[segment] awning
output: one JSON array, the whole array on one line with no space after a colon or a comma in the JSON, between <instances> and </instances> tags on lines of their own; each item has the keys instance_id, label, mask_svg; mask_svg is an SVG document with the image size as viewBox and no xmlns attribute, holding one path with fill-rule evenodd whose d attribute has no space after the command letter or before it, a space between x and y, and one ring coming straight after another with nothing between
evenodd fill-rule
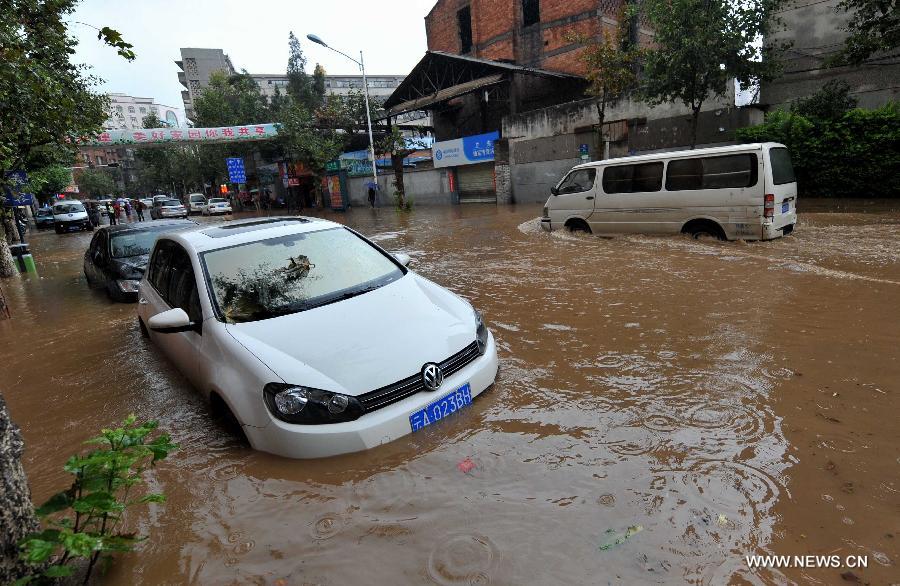
<instances>
[{"instance_id":1,"label":"awning","mask_svg":"<svg viewBox=\"0 0 900 586\"><path fill-rule=\"evenodd\" d=\"M388 115L398 115L407 112L424 109L428 106L475 91L482 88L500 83L503 81L504 74L498 73L439 90L431 95L403 102L392 107L388 111Z\"/></svg>"}]
</instances>

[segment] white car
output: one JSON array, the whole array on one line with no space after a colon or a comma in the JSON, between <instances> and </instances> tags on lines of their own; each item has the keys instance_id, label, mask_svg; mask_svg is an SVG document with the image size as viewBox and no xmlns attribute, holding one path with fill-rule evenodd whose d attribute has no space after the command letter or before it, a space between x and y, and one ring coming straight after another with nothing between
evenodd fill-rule
<instances>
[{"instance_id":1,"label":"white car","mask_svg":"<svg viewBox=\"0 0 900 586\"><path fill-rule=\"evenodd\" d=\"M86 210L83 204L77 200L62 200L53 204L52 209L55 231L60 234L73 230L80 230L93 231L93 226L90 221Z\"/></svg>"},{"instance_id":2,"label":"white car","mask_svg":"<svg viewBox=\"0 0 900 586\"><path fill-rule=\"evenodd\" d=\"M166 200L156 201L150 213L152 219L159 219L182 218L186 219L189 215L187 209L182 205L180 201L176 199L168 199Z\"/></svg>"},{"instance_id":3,"label":"white car","mask_svg":"<svg viewBox=\"0 0 900 586\"><path fill-rule=\"evenodd\" d=\"M203 194L199 193L192 193L187 196L188 208L188 213L201 213L204 205L206 205L206 198Z\"/></svg>"},{"instance_id":4,"label":"white car","mask_svg":"<svg viewBox=\"0 0 900 586\"><path fill-rule=\"evenodd\" d=\"M253 448L292 458L316 458L363 450L403 437L465 408L494 382L499 366L494 339L478 313L466 300L407 269L408 255L392 255L343 225L314 218L284 217L240 221L159 236L139 290L138 316L141 329L215 407L226 408L237 419Z\"/></svg>"},{"instance_id":5,"label":"white car","mask_svg":"<svg viewBox=\"0 0 900 586\"><path fill-rule=\"evenodd\" d=\"M201 209L202 215L207 215L211 216L217 214L232 214L232 208L228 200L223 198L210 198L206 204Z\"/></svg>"}]
</instances>

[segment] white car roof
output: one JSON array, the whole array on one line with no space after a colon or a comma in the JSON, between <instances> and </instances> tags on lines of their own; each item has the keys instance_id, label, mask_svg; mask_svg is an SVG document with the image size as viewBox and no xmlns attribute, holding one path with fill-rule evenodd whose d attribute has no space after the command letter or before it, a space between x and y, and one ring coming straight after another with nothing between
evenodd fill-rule
<instances>
[{"instance_id":1,"label":"white car roof","mask_svg":"<svg viewBox=\"0 0 900 586\"><path fill-rule=\"evenodd\" d=\"M235 221L214 225L202 225L197 228L166 236L184 245L186 249L199 253L294 234L311 232L340 227L341 224L317 218L297 216L284 216L280 217L258 218Z\"/></svg>"},{"instance_id":2,"label":"white car roof","mask_svg":"<svg viewBox=\"0 0 900 586\"><path fill-rule=\"evenodd\" d=\"M628 156L585 163L574 166L573 169L579 169L597 167L616 164L623 164L652 161L680 157L699 156L715 154L725 154L735 152L757 151L765 147L785 147L781 144L770 142L768 143L756 143L733 145L690 150L690 149L660 152L642 155Z\"/></svg>"}]
</instances>

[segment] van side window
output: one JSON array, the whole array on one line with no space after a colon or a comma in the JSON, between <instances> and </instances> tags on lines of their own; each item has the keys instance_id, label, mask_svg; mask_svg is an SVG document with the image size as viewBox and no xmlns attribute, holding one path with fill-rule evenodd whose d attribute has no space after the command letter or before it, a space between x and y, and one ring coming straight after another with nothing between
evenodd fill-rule
<instances>
[{"instance_id":1,"label":"van side window","mask_svg":"<svg viewBox=\"0 0 900 586\"><path fill-rule=\"evenodd\" d=\"M170 266L171 277L168 291L165 297L169 305L174 308L181 308L187 313L192 322L199 323L202 319L198 293L192 264L190 258L184 249L176 244L174 246Z\"/></svg>"},{"instance_id":2,"label":"van side window","mask_svg":"<svg viewBox=\"0 0 900 586\"><path fill-rule=\"evenodd\" d=\"M606 167L603 172L603 191L608 194L650 192L660 191L662 187L663 162L647 163Z\"/></svg>"},{"instance_id":3,"label":"van side window","mask_svg":"<svg viewBox=\"0 0 900 586\"><path fill-rule=\"evenodd\" d=\"M669 161L666 177L666 190L671 191L735 188L751 187L758 182L758 165L756 155L751 153L712 157L699 157Z\"/></svg>"},{"instance_id":4,"label":"van side window","mask_svg":"<svg viewBox=\"0 0 900 586\"><path fill-rule=\"evenodd\" d=\"M566 194L579 193L589 191L593 188L596 175L596 169L592 168L580 169L570 172L560 184L558 190L559 194Z\"/></svg>"},{"instance_id":5,"label":"van side window","mask_svg":"<svg viewBox=\"0 0 900 586\"><path fill-rule=\"evenodd\" d=\"M788 149L784 148L772 148L769 152L769 158L771 163L773 182L775 185L779 185L796 182L796 177L792 165Z\"/></svg>"},{"instance_id":6,"label":"van side window","mask_svg":"<svg viewBox=\"0 0 900 586\"><path fill-rule=\"evenodd\" d=\"M161 296L165 298L169 285L170 276L169 265L171 260L174 243L168 240L160 240L156 246L151 261L149 269L148 280Z\"/></svg>"}]
</instances>

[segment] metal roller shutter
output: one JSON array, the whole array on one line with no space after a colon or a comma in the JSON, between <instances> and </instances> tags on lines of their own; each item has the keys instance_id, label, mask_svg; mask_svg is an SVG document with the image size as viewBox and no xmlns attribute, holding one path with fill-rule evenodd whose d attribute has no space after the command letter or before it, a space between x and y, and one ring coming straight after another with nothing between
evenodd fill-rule
<instances>
[{"instance_id":1,"label":"metal roller shutter","mask_svg":"<svg viewBox=\"0 0 900 586\"><path fill-rule=\"evenodd\" d=\"M460 203L496 203L496 194L494 180L494 163L483 163L474 165L461 166L456 168Z\"/></svg>"}]
</instances>

